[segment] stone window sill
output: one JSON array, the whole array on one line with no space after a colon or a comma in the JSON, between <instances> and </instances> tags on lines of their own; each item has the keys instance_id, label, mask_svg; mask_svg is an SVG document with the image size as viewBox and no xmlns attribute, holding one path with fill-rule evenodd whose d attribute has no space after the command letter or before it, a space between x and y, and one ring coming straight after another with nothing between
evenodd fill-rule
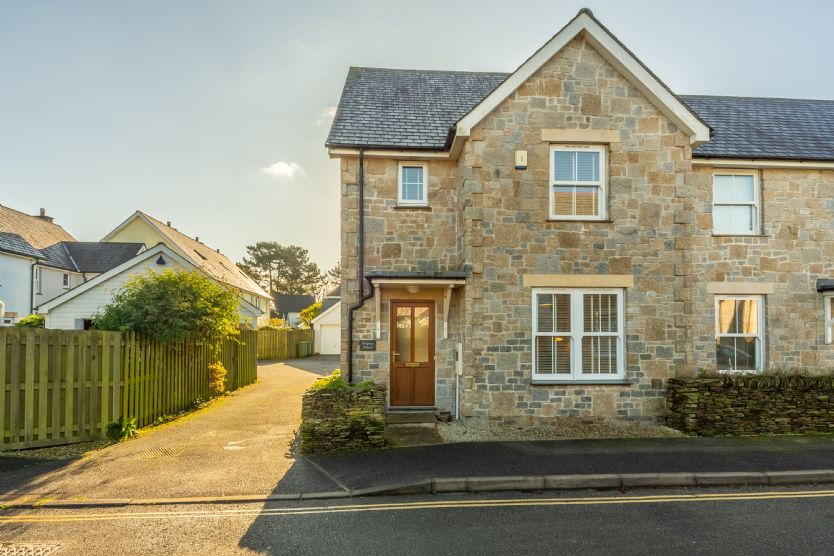
<instances>
[{"instance_id":1,"label":"stone window sill","mask_svg":"<svg viewBox=\"0 0 834 556\"><path fill-rule=\"evenodd\" d=\"M727 237L728 238L745 238L749 237L758 238L767 238L771 236L764 234L733 234L711 233L712 237L723 238Z\"/></svg>"},{"instance_id":2,"label":"stone window sill","mask_svg":"<svg viewBox=\"0 0 834 556\"><path fill-rule=\"evenodd\" d=\"M610 219L601 220L597 219L558 219L548 218L545 222L554 223L592 223L607 224L615 222Z\"/></svg>"},{"instance_id":3,"label":"stone window sill","mask_svg":"<svg viewBox=\"0 0 834 556\"><path fill-rule=\"evenodd\" d=\"M635 382L624 379L596 380L553 380L535 379L531 381L531 385L536 386L559 385L568 385L577 386L581 385L585 386L608 385L614 385L631 386L635 384Z\"/></svg>"},{"instance_id":4,"label":"stone window sill","mask_svg":"<svg viewBox=\"0 0 834 556\"><path fill-rule=\"evenodd\" d=\"M408 210L423 211L427 211L432 212L432 207L425 205L396 205L392 207L395 210Z\"/></svg>"}]
</instances>

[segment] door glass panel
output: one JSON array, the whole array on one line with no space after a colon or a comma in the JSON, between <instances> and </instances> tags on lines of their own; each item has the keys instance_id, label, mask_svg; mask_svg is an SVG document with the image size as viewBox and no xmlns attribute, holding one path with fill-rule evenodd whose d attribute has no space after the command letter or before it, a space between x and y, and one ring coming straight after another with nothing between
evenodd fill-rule
<instances>
[{"instance_id":1,"label":"door glass panel","mask_svg":"<svg viewBox=\"0 0 834 556\"><path fill-rule=\"evenodd\" d=\"M413 330L414 336L414 355L413 362L425 363L429 362L429 328L430 312L428 307L414 307L414 314Z\"/></svg>"},{"instance_id":2,"label":"door glass panel","mask_svg":"<svg viewBox=\"0 0 834 556\"><path fill-rule=\"evenodd\" d=\"M412 330L411 307L396 307L396 343L395 362L401 363L411 361L411 340Z\"/></svg>"}]
</instances>

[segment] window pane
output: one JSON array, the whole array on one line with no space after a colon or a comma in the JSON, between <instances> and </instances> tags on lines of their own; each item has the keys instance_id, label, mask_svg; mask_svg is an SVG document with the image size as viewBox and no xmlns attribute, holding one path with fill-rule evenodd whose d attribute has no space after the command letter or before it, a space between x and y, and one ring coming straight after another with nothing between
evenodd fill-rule
<instances>
[{"instance_id":1,"label":"window pane","mask_svg":"<svg viewBox=\"0 0 834 556\"><path fill-rule=\"evenodd\" d=\"M713 212L714 228L717 231L728 232L732 231L732 206L728 206L714 206Z\"/></svg>"},{"instance_id":2,"label":"window pane","mask_svg":"<svg viewBox=\"0 0 834 556\"><path fill-rule=\"evenodd\" d=\"M595 182L599 181L599 157L600 153L595 151L581 151L577 153L577 176L576 181L591 181Z\"/></svg>"},{"instance_id":3,"label":"window pane","mask_svg":"<svg viewBox=\"0 0 834 556\"><path fill-rule=\"evenodd\" d=\"M758 334L758 300L754 299L744 299L740 300L727 299L718 301L718 334Z\"/></svg>"},{"instance_id":4,"label":"window pane","mask_svg":"<svg viewBox=\"0 0 834 556\"><path fill-rule=\"evenodd\" d=\"M568 187L559 186L555 187L553 192L554 198L553 204L554 208L554 215L561 216L569 216L574 215L573 202L573 196L574 188L569 186Z\"/></svg>"},{"instance_id":5,"label":"window pane","mask_svg":"<svg viewBox=\"0 0 834 556\"><path fill-rule=\"evenodd\" d=\"M594 216L598 215L599 187L575 187L576 205L576 215L587 216Z\"/></svg>"},{"instance_id":6,"label":"window pane","mask_svg":"<svg viewBox=\"0 0 834 556\"><path fill-rule=\"evenodd\" d=\"M537 294L537 332L549 333L556 332L571 332L570 301L570 294Z\"/></svg>"},{"instance_id":7,"label":"window pane","mask_svg":"<svg viewBox=\"0 0 834 556\"><path fill-rule=\"evenodd\" d=\"M733 180L733 200L736 201L750 202L754 201L754 177L749 175L747 176L732 176Z\"/></svg>"},{"instance_id":8,"label":"window pane","mask_svg":"<svg viewBox=\"0 0 834 556\"><path fill-rule=\"evenodd\" d=\"M603 332L614 333L618 332L618 317L617 294L584 294L583 299L583 304L584 332Z\"/></svg>"},{"instance_id":9,"label":"window pane","mask_svg":"<svg viewBox=\"0 0 834 556\"><path fill-rule=\"evenodd\" d=\"M536 370L537 374L571 374L570 362L571 352L571 337L562 337L538 336L536 339Z\"/></svg>"},{"instance_id":10,"label":"window pane","mask_svg":"<svg viewBox=\"0 0 834 556\"><path fill-rule=\"evenodd\" d=\"M718 370L758 370L758 365L757 356L759 339L748 337L725 337L717 339L717 366Z\"/></svg>"},{"instance_id":11,"label":"window pane","mask_svg":"<svg viewBox=\"0 0 834 556\"><path fill-rule=\"evenodd\" d=\"M732 202L733 198L733 176L714 176L714 202L719 203Z\"/></svg>"},{"instance_id":12,"label":"window pane","mask_svg":"<svg viewBox=\"0 0 834 556\"><path fill-rule=\"evenodd\" d=\"M414 356L413 361L416 362L424 363L429 361L429 327L430 311L428 307L414 307L414 314L413 328L414 332Z\"/></svg>"},{"instance_id":13,"label":"window pane","mask_svg":"<svg viewBox=\"0 0 834 556\"><path fill-rule=\"evenodd\" d=\"M582 372L585 374L616 374L618 365L617 360L617 338L605 336L603 337L582 337Z\"/></svg>"},{"instance_id":14,"label":"window pane","mask_svg":"<svg viewBox=\"0 0 834 556\"><path fill-rule=\"evenodd\" d=\"M826 303L828 310L828 319L830 320L834 320L834 300L831 299L833 298L826 298Z\"/></svg>"},{"instance_id":15,"label":"window pane","mask_svg":"<svg viewBox=\"0 0 834 556\"><path fill-rule=\"evenodd\" d=\"M747 205L743 206L730 206L732 217L732 232L753 232L753 221L754 207Z\"/></svg>"},{"instance_id":16,"label":"window pane","mask_svg":"<svg viewBox=\"0 0 834 556\"><path fill-rule=\"evenodd\" d=\"M402 169L402 187L401 196L403 200L412 201L422 201L424 196L423 194L424 182L424 171L423 167L404 167Z\"/></svg>"},{"instance_id":17,"label":"window pane","mask_svg":"<svg viewBox=\"0 0 834 556\"><path fill-rule=\"evenodd\" d=\"M558 150L554 152L554 181L575 181L576 152Z\"/></svg>"}]
</instances>

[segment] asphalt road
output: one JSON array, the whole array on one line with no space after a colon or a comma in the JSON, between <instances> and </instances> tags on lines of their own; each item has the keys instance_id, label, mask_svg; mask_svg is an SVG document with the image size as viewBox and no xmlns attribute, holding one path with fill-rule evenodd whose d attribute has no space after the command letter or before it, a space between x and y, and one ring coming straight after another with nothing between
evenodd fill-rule
<instances>
[{"instance_id":1,"label":"asphalt road","mask_svg":"<svg viewBox=\"0 0 834 556\"><path fill-rule=\"evenodd\" d=\"M831 554L834 543L834 485L803 488L763 488L589 492L397 497L268 504L134 507L68 510L0 510L0 542L62 544L61 554L475 554L573 553L592 554Z\"/></svg>"}]
</instances>

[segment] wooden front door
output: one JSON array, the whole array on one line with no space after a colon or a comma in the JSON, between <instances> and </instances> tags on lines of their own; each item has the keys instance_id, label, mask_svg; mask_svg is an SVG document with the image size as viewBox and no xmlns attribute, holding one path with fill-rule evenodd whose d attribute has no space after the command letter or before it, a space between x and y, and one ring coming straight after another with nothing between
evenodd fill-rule
<instances>
[{"instance_id":1,"label":"wooden front door","mask_svg":"<svg viewBox=\"0 0 834 556\"><path fill-rule=\"evenodd\" d=\"M434 302L391 301L391 357L390 406L418 407L435 406L435 325Z\"/></svg>"}]
</instances>

